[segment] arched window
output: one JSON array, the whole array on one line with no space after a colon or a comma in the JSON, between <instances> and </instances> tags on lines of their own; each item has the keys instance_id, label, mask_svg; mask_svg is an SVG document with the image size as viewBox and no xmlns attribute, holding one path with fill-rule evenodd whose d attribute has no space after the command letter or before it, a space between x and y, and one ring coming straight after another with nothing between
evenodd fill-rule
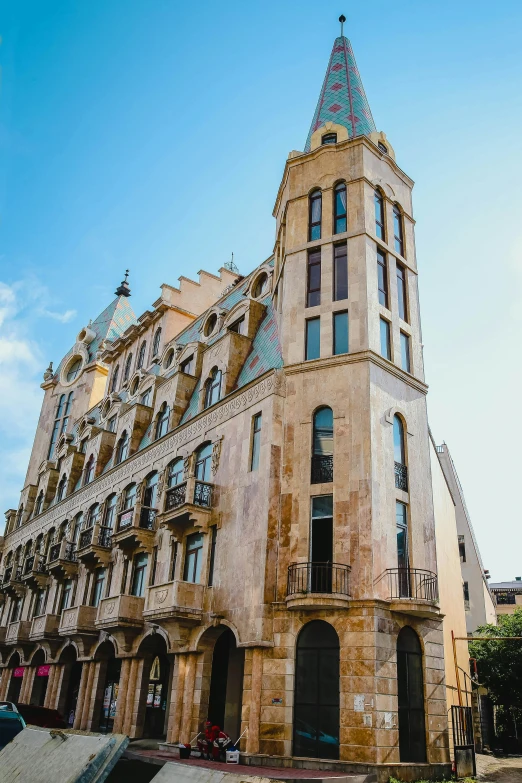
<instances>
[{"instance_id":1,"label":"arched window","mask_svg":"<svg viewBox=\"0 0 522 783\"><path fill-rule=\"evenodd\" d=\"M132 357L133 359L132 352L127 358L125 364L124 374L123 378L124 382L128 381L130 375L132 364Z\"/></svg>"},{"instance_id":2,"label":"arched window","mask_svg":"<svg viewBox=\"0 0 522 783\"><path fill-rule=\"evenodd\" d=\"M38 495L35 505L34 516L38 515L42 512L43 508L44 496L43 490L42 489Z\"/></svg>"},{"instance_id":3,"label":"arched window","mask_svg":"<svg viewBox=\"0 0 522 783\"><path fill-rule=\"evenodd\" d=\"M132 509L135 505L136 501L137 487L136 483L131 483L133 484L128 485L124 493L124 497L123 510Z\"/></svg>"},{"instance_id":4,"label":"arched window","mask_svg":"<svg viewBox=\"0 0 522 783\"><path fill-rule=\"evenodd\" d=\"M142 368L144 364L145 359L146 347L146 341L143 341L140 347L138 355L137 364L137 368L138 370Z\"/></svg>"},{"instance_id":5,"label":"arched window","mask_svg":"<svg viewBox=\"0 0 522 783\"><path fill-rule=\"evenodd\" d=\"M16 519L16 526L17 528L21 526L23 517L24 508L23 503L19 508Z\"/></svg>"},{"instance_id":6,"label":"arched window","mask_svg":"<svg viewBox=\"0 0 522 783\"><path fill-rule=\"evenodd\" d=\"M206 382L204 406L205 409L219 401L220 396L222 373L216 366L211 371L210 375Z\"/></svg>"},{"instance_id":7,"label":"arched window","mask_svg":"<svg viewBox=\"0 0 522 783\"><path fill-rule=\"evenodd\" d=\"M65 473L64 473L61 478L58 484L56 496L56 502L61 501L65 497L67 481L67 477Z\"/></svg>"},{"instance_id":8,"label":"arched window","mask_svg":"<svg viewBox=\"0 0 522 783\"><path fill-rule=\"evenodd\" d=\"M73 521L72 530L71 542L76 545L78 541L79 537L83 524L83 513L81 512L76 515Z\"/></svg>"},{"instance_id":9,"label":"arched window","mask_svg":"<svg viewBox=\"0 0 522 783\"><path fill-rule=\"evenodd\" d=\"M347 196L346 185L343 181L335 187L334 196L334 233L336 234L346 232L347 228Z\"/></svg>"},{"instance_id":10,"label":"arched window","mask_svg":"<svg viewBox=\"0 0 522 783\"><path fill-rule=\"evenodd\" d=\"M100 509L100 504L95 502L89 509L87 523L87 527L93 527L98 521Z\"/></svg>"},{"instance_id":11,"label":"arched window","mask_svg":"<svg viewBox=\"0 0 522 783\"><path fill-rule=\"evenodd\" d=\"M333 412L331 408L327 407L322 407L317 410L313 417L313 447L312 460L311 483L324 483L333 481Z\"/></svg>"},{"instance_id":12,"label":"arched window","mask_svg":"<svg viewBox=\"0 0 522 783\"><path fill-rule=\"evenodd\" d=\"M293 755L329 759L339 759L340 711L340 661L339 638L333 626L321 620L313 620L305 625L299 634L296 648L293 740Z\"/></svg>"},{"instance_id":13,"label":"arched window","mask_svg":"<svg viewBox=\"0 0 522 783\"><path fill-rule=\"evenodd\" d=\"M211 474L212 444L208 443L201 446L196 452L195 473L196 480L197 479L204 482L210 482Z\"/></svg>"},{"instance_id":14,"label":"arched window","mask_svg":"<svg viewBox=\"0 0 522 783\"><path fill-rule=\"evenodd\" d=\"M317 240L321 238L321 224L322 202L322 192L318 189L310 193L309 202L309 235L308 237L309 241Z\"/></svg>"},{"instance_id":15,"label":"arched window","mask_svg":"<svg viewBox=\"0 0 522 783\"><path fill-rule=\"evenodd\" d=\"M114 520L116 511L117 501L117 494L111 494L107 499L105 505L105 509L103 523L104 527L112 529L114 525Z\"/></svg>"},{"instance_id":16,"label":"arched window","mask_svg":"<svg viewBox=\"0 0 522 783\"><path fill-rule=\"evenodd\" d=\"M127 458L129 450L129 443L130 441L129 436L126 430L124 430L118 442L116 453L116 459L115 464L119 464Z\"/></svg>"},{"instance_id":17,"label":"arched window","mask_svg":"<svg viewBox=\"0 0 522 783\"><path fill-rule=\"evenodd\" d=\"M157 493L159 476L157 471L155 471L146 478L145 485L145 490L143 496L142 507L149 509L156 509Z\"/></svg>"},{"instance_id":18,"label":"arched window","mask_svg":"<svg viewBox=\"0 0 522 783\"><path fill-rule=\"evenodd\" d=\"M404 248L403 225L403 217L400 208L396 205L394 205L393 210L394 234L394 243L395 249L400 255L404 257Z\"/></svg>"},{"instance_id":19,"label":"arched window","mask_svg":"<svg viewBox=\"0 0 522 783\"><path fill-rule=\"evenodd\" d=\"M323 145L327 145L336 144L337 142L337 133L327 133L322 136L321 140L321 144Z\"/></svg>"},{"instance_id":20,"label":"arched window","mask_svg":"<svg viewBox=\"0 0 522 783\"><path fill-rule=\"evenodd\" d=\"M184 460L180 457L171 462L168 467L167 479L168 487L170 488L175 486L183 482L184 478Z\"/></svg>"},{"instance_id":21,"label":"arched window","mask_svg":"<svg viewBox=\"0 0 522 783\"><path fill-rule=\"evenodd\" d=\"M163 402L158 413L156 427L155 438L158 439L164 436L168 432L169 424L170 412L170 408L165 401Z\"/></svg>"},{"instance_id":22,"label":"arched window","mask_svg":"<svg viewBox=\"0 0 522 783\"><path fill-rule=\"evenodd\" d=\"M253 288L252 294L253 298L259 298L268 292L269 288L269 277L267 273L263 272L257 279Z\"/></svg>"},{"instance_id":23,"label":"arched window","mask_svg":"<svg viewBox=\"0 0 522 783\"><path fill-rule=\"evenodd\" d=\"M83 485L90 483L94 479L95 469L95 459L93 454L91 454L86 463L84 470Z\"/></svg>"},{"instance_id":24,"label":"arched window","mask_svg":"<svg viewBox=\"0 0 522 783\"><path fill-rule=\"evenodd\" d=\"M71 382L76 379L82 365L82 359L78 358L72 363L67 371L66 378L66 382Z\"/></svg>"},{"instance_id":25,"label":"arched window","mask_svg":"<svg viewBox=\"0 0 522 783\"><path fill-rule=\"evenodd\" d=\"M156 331L154 336L152 350L152 355L153 357L157 355L159 351L160 344L161 338L161 327L159 327Z\"/></svg>"},{"instance_id":26,"label":"arched window","mask_svg":"<svg viewBox=\"0 0 522 783\"><path fill-rule=\"evenodd\" d=\"M424 701L423 666L422 649L418 636L411 627L405 626L399 633L397 641L398 716L399 730L399 742L400 762L419 763L426 762L425 710Z\"/></svg>"},{"instance_id":27,"label":"arched window","mask_svg":"<svg viewBox=\"0 0 522 783\"><path fill-rule=\"evenodd\" d=\"M385 242L385 220L384 201L383 196L380 190L376 189L374 193L375 221L375 228L376 236Z\"/></svg>"},{"instance_id":28,"label":"arched window","mask_svg":"<svg viewBox=\"0 0 522 783\"><path fill-rule=\"evenodd\" d=\"M117 365L113 372L111 384L111 393L113 393L116 391L118 383L119 369L119 365Z\"/></svg>"},{"instance_id":29,"label":"arched window","mask_svg":"<svg viewBox=\"0 0 522 783\"><path fill-rule=\"evenodd\" d=\"M408 476L405 449L404 424L400 416L395 414L393 421L393 437L394 453L395 487L406 492L408 491Z\"/></svg>"},{"instance_id":30,"label":"arched window","mask_svg":"<svg viewBox=\"0 0 522 783\"><path fill-rule=\"evenodd\" d=\"M170 349L167 354L165 359L164 364L165 369L169 369L172 364L174 357L174 350Z\"/></svg>"},{"instance_id":31,"label":"arched window","mask_svg":"<svg viewBox=\"0 0 522 783\"><path fill-rule=\"evenodd\" d=\"M54 455L56 444L61 434L66 431L73 398L73 392L70 392L68 395L62 394L59 399L55 415L55 419L51 436L48 454L48 460L54 459Z\"/></svg>"}]
</instances>

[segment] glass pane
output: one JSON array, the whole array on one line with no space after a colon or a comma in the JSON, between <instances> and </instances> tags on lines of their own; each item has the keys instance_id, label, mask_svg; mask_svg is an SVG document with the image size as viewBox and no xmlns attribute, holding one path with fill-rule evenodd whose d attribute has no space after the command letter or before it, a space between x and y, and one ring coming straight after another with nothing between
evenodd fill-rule
<instances>
[{"instance_id":1,"label":"glass pane","mask_svg":"<svg viewBox=\"0 0 522 783\"><path fill-rule=\"evenodd\" d=\"M312 497L312 518L332 517L333 513L333 495L324 495L320 496Z\"/></svg>"},{"instance_id":2,"label":"glass pane","mask_svg":"<svg viewBox=\"0 0 522 783\"><path fill-rule=\"evenodd\" d=\"M336 190L335 201L336 216L341 217L346 215L346 189L342 189L337 191Z\"/></svg>"},{"instance_id":3,"label":"glass pane","mask_svg":"<svg viewBox=\"0 0 522 783\"><path fill-rule=\"evenodd\" d=\"M333 411L329 408L322 408L314 415L313 438L313 448L314 454L325 455L333 454Z\"/></svg>"},{"instance_id":4,"label":"glass pane","mask_svg":"<svg viewBox=\"0 0 522 783\"><path fill-rule=\"evenodd\" d=\"M335 232L336 234L346 232L347 230L347 226L346 217L339 217L341 218L336 218L335 227Z\"/></svg>"},{"instance_id":5,"label":"glass pane","mask_svg":"<svg viewBox=\"0 0 522 783\"><path fill-rule=\"evenodd\" d=\"M347 249L346 245L334 246L334 300L340 300L348 298L348 278L347 255Z\"/></svg>"},{"instance_id":6,"label":"glass pane","mask_svg":"<svg viewBox=\"0 0 522 783\"><path fill-rule=\"evenodd\" d=\"M321 220L321 209L322 201L321 194L312 198L311 203L311 224L319 223Z\"/></svg>"},{"instance_id":7,"label":"glass pane","mask_svg":"<svg viewBox=\"0 0 522 783\"><path fill-rule=\"evenodd\" d=\"M348 353L348 312L334 313L334 355Z\"/></svg>"},{"instance_id":8,"label":"glass pane","mask_svg":"<svg viewBox=\"0 0 522 783\"><path fill-rule=\"evenodd\" d=\"M384 358L391 359L390 344L390 329L389 322L381 318L380 321L380 332L381 354Z\"/></svg>"},{"instance_id":9,"label":"glass pane","mask_svg":"<svg viewBox=\"0 0 522 783\"><path fill-rule=\"evenodd\" d=\"M312 227L311 226L310 235L310 241L312 241L317 240L321 238L321 228L320 224L319 224Z\"/></svg>"},{"instance_id":10,"label":"glass pane","mask_svg":"<svg viewBox=\"0 0 522 783\"><path fill-rule=\"evenodd\" d=\"M406 528L401 527L397 526L397 555L398 563L397 561L398 568L408 568L407 540L407 532ZM401 595L405 592L401 591Z\"/></svg>"},{"instance_id":11,"label":"glass pane","mask_svg":"<svg viewBox=\"0 0 522 783\"><path fill-rule=\"evenodd\" d=\"M408 521L407 516L407 508L406 504L402 503L403 502L396 501L396 519L397 525L407 526Z\"/></svg>"},{"instance_id":12,"label":"glass pane","mask_svg":"<svg viewBox=\"0 0 522 783\"><path fill-rule=\"evenodd\" d=\"M401 365L403 370L410 372L410 357L409 338L406 334L401 332L400 336L401 344Z\"/></svg>"},{"instance_id":13,"label":"glass pane","mask_svg":"<svg viewBox=\"0 0 522 783\"><path fill-rule=\"evenodd\" d=\"M404 440L403 424L401 420L396 414L394 417L393 431L394 449L394 461L405 465Z\"/></svg>"},{"instance_id":14,"label":"glass pane","mask_svg":"<svg viewBox=\"0 0 522 783\"><path fill-rule=\"evenodd\" d=\"M309 266L309 290L312 291L320 289L321 283L321 268L320 263L315 263Z\"/></svg>"},{"instance_id":15,"label":"glass pane","mask_svg":"<svg viewBox=\"0 0 522 783\"><path fill-rule=\"evenodd\" d=\"M311 319L306 322L306 359L309 360L320 358L320 321L319 317L314 319Z\"/></svg>"}]
</instances>

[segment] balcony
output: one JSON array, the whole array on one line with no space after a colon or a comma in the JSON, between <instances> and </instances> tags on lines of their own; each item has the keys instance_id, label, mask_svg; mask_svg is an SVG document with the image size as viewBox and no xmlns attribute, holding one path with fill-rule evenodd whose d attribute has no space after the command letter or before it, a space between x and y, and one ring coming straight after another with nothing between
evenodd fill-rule
<instances>
[{"instance_id":1,"label":"balcony","mask_svg":"<svg viewBox=\"0 0 522 783\"><path fill-rule=\"evenodd\" d=\"M191 477L185 481L167 490L164 509L162 516L162 522L173 527L186 526L201 528L203 533L207 531L212 509L214 492L214 486L210 483L201 481Z\"/></svg>"},{"instance_id":2,"label":"balcony","mask_svg":"<svg viewBox=\"0 0 522 783\"><path fill-rule=\"evenodd\" d=\"M49 576L47 570L44 555L37 553L26 558L23 570L22 577L23 582L27 584L33 589L38 589L46 586L49 582Z\"/></svg>"},{"instance_id":3,"label":"balcony","mask_svg":"<svg viewBox=\"0 0 522 783\"><path fill-rule=\"evenodd\" d=\"M41 640L57 638L58 634L58 627L60 619L60 615L45 614L33 618L29 635L29 639L32 641L39 641Z\"/></svg>"},{"instance_id":4,"label":"balcony","mask_svg":"<svg viewBox=\"0 0 522 783\"><path fill-rule=\"evenodd\" d=\"M396 488L405 492L408 492L408 468L404 465L398 462L394 462L395 482L395 486Z\"/></svg>"},{"instance_id":5,"label":"balcony","mask_svg":"<svg viewBox=\"0 0 522 783\"><path fill-rule=\"evenodd\" d=\"M112 528L102 526L96 523L95 525L81 531L79 539L77 554L78 561L92 567L98 565L107 566L110 560L112 541Z\"/></svg>"},{"instance_id":6,"label":"balcony","mask_svg":"<svg viewBox=\"0 0 522 783\"><path fill-rule=\"evenodd\" d=\"M102 599L99 605L95 623L97 629L102 629L141 628L143 625L143 611L145 599L141 597L129 595L118 595L109 597Z\"/></svg>"},{"instance_id":7,"label":"balcony","mask_svg":"<svg viewBox=\"0 0 522 783\"><path fill-rule=\"evenodd\" d=\"M82 605L65 609L62 613L59 625L58 632L60 636L69 636L75 634L97 635L98 633L95 624L97 611L97 607Z\"/></svg>"},{"instance_id":8,"label":"balcony","mask_svg":"<svg viewBox=\"0 0 522 783\"><path fill-rule=\"evenodd\" d=\"M439 615L438 579L437 574L427 570L404 568L393 568L386 571L384 575L388 599L391 603L391 610L427 618Z\"/></svg>"},{"instance_id":9,"label":"balcony","mask_svg":"<svg viewBox=\"0 0 522 783\"><path fill-rule=\"evenodd\" d=\"M68 542L65 538L60 541L50 546L47 566L48 572L58 578L69 578L77 573L78 567L76 548L74 542Z\"/></svg>"},{"instance_id":10,"label":"balcony","mask_svg":"<svg viewBox=\"0 0 522 783\"><path fill-rule=\"evenodd\" d=\"M2 588L5 593L14 597L24 597L26 588L22 580L22 566L10 566L5 570L3 579Z\"/></svg>"},{"instance_id":11,"label":"balcony","mask_svg":"<svg viewBox=\"0 0 522 783\"><path fill-rule=\"evenodd\" d=\"M311 477L311 483L313 484L333 482L333 455L327 455L315 454L312 456Z\"/></svg>"},{"instance_id":12,"label":"balcony","mask_svg":"<svg viewBox=\"0 0 522 783\"><path fill-rule=\"evenodd\" d=\"M5 640L5 644L12 645L16 645L22 643L27 643L29 640L29 636L31 625L31 621L15 621L17 622L12 622L8 625Z\"/></svg>"},{"instance_id":13,"label":"balcony","mask_svg":"<svg viewBox=\"0 0 522 783\"><path fill-rule=\"evenodd\" d=\"M156 528L157 516L157 510L152 508L142 507L139 511L134 507L120 513L117 523L116 531L112 535L112 544L123 549L132 549L140 547L150 551L152 547Z\"/></svg>"},{"instance_id":14,"label":"balcony","mask_svg":"<svg viewBox=\"0 0 522 783\"><path fill-rule=\"evenodd\" d=\"M289 566L288 572L286 604L288 609L348 608L351 599L350 592L350 566L342 564L309 562L307 563L295 563Z\"/></svg>"},{"instance_id":15,"label":"balcony","mask_svg":"<svg viewBox=\"0 0 522 783\"><path fill-rule=\"evenodd\" d=\"M162 584L148 587L143 616L146 620L157 622L161 625L167 620L200 622L202 617L205 585L176 580Z\"/></svg>"}]
</instances>

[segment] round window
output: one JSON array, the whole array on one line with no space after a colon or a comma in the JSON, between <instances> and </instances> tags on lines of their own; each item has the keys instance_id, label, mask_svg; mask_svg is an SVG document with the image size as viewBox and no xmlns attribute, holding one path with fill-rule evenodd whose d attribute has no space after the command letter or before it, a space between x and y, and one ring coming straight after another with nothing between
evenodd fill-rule
<instances>
[{"instance_id":1,"label":"round window","mask_svg":"<svg viewBox=\"0 0 522 783\"><path fill-rule=\"evenodd\" d=\"M217 322L217 317L216 313L212 313L207 320L204 329L204 334L206 337L210 336L213 332L216 326Z\"/></svg>"},{"instance_id":2,"label":"round window","mask_svg":"<svg viewBox=\"0 0 522 783\"><path fill-rule=\"evenodd\" d=\"M264 272L257 279L254 286L253 293L253 297L257 299L262 296L268 291L269 285L269 281L268 274Z\"/></svg>"},{"instance_id":3,"label":"round window","mask_svg":"<svg viewBox=\"0 0 522 783\"><path fill-rule=\"evenodd\" d=\"M82 358L77 357L72 360L67 369L66 374L66 381L71 382L75 380L79 373L81 369L82 365Z\"/></svg>"}]
</instances>

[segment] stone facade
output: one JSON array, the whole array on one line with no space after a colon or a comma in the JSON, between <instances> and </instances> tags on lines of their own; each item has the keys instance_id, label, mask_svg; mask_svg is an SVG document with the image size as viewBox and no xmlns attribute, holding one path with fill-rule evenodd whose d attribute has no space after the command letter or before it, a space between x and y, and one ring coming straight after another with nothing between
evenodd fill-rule
<instances>
[{"instance_id":1,"label":"stone facade","mask_svg":"<svg viewBox=\"0 0 522 783\"><path fill-rule=\"evenodd\" d=\"M8 510L2 576L0 699L39 700L64 712L76 728L165 738L167 744L193 740L209 715L223 724L250 762L378 770L379 780L395 773L405 779L448 771L449 754L443 628L437 585L436 526L422 354L410 179L399 167L384 134L356 135L354 121L335 143L322 143L319 105L309 152L289 154L275 206L276 240L273 256L243 279L234 269L221 269L219 277L200 272L199 284L183 279L178 289L165 285L153 309L136 318L124 293L82 333L55 373L46 373L44 404L19 510ZM304 693L311 659L329 682L312 697ZM310 194L319 189L323 206L319 231L311 238ZM313 302L308 267L318 250L321 258ZM404 689L407 666L416 666L418 695ZM345 188L345 224L335 207L339 183ZM310 357L311 318L320 349ZM376 224L376 194L382 201L382 230ZM383 320L389 331L388 351L382 345ZM384 281L379 277L378 252L385 260ZM81 360L76 376L68 380L77 357ZM320 411L332 422L319 425Z\"/></svg>"}]
</instances>

